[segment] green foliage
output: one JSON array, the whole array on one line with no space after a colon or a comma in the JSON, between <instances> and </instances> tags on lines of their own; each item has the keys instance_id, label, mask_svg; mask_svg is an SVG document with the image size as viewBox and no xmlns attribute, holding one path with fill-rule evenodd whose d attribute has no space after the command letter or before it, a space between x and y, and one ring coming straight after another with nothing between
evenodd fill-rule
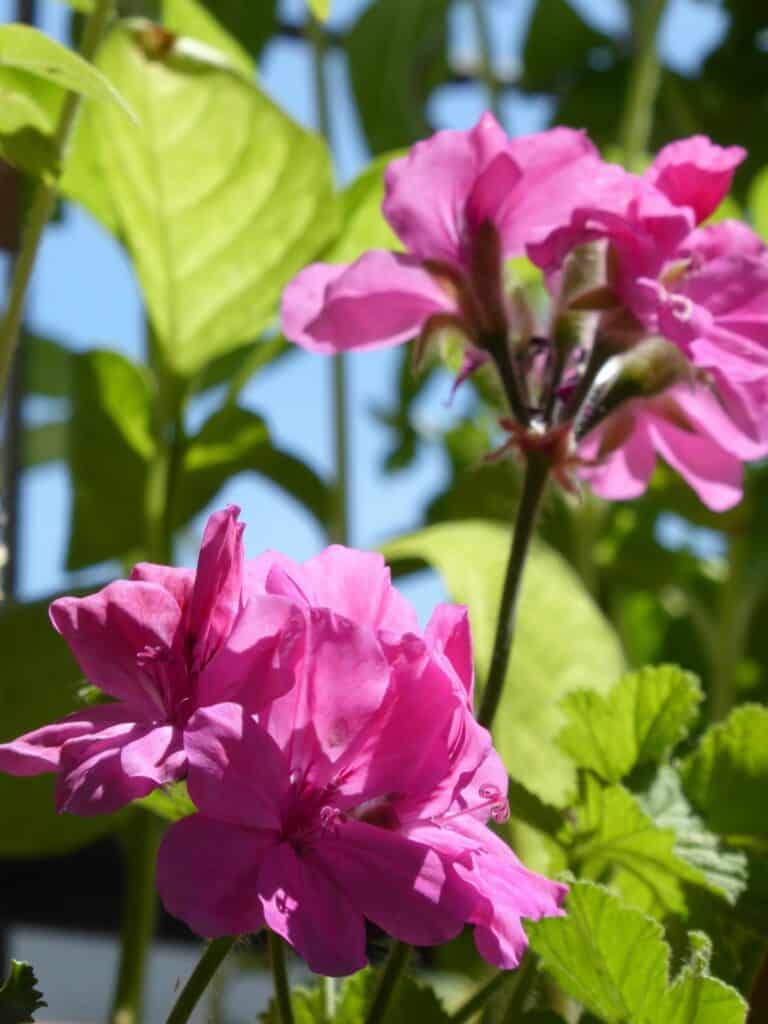
<instances>
[{"instance_id":1,"label":"green foliage","mask_svg":"<svg viewBox=\"0 0 768 1024\"><path fill-rule=\"evenodd\" d=\"M38 1010L48 1005L42 998L42 994L37 988L38 982L32 967L29 963L12 960L9 975L0 989L0 1024L26 1024L33 1019L33 1014Z\"/></svg>"},{"instance_id":2,"label":"green foliage","mask_svg":"<svg viewBox=\"0 0 768 1024\"><path fill-rule=\"evenodd\" d=\"M115 28L100 53L98 64L135 107L139 123L132 125L103 107L91 113L91 141L107 183L108 203L98 202L112 227L113 219L132 256L142 286L159 351L170 370L185 377L197 373L212 359L256 336L272 319L281 287L331 238L337 223L326 145L291 121L254 84L218 64L185 54L182 47L158 54L152 28ZM69 194L87 188L99 168L87 167L69 177Z\"/></svg>"},{"instance_id":3,"label":"green foliage","mask_svg":"<svg viewBox=\"0 0 768 1024\"><path fill-rule=\"evenodd\" d=\"M175 822L196 813L196 808L188 794L186 781L168 784L155 790L147 796L136 802L161 818L171 822Z\"/></svg>"},{"instance_id":4,"label":"green foliage","mask_svg":"<svg viewBox=\"0 0 768 1024\"><path fill-rule=\"evenodd\" d=\"M0 156L9 163L49 181L58 171L58 161L56 149L53 141L50 112L45 105L41 104L37 95L37 87L41 80L27 73L0 68ZM24 91L19 90L20 81L25 83Z\"/></svg>"},{"instance_id":5,"label":"green foliage","mask_svg":"<svg viewBox=\"0 0 768 1024\"><path fill-rule=\"evenodd\" d=\"M744 1024L746 1006L736 990L709 975L708 959L699 936L691 936L694 954L669 986L670 952L659 923L641 912L624 906L618 898L602 887L586 882L577 882L572 887L566 902L566 917L548 919L526 925L532 947L539 955L545 968L565 991L577 999L607 1024Z\"/></svg>"},{"instance_id":6,"label":"green foliage","mask_svg":"<svg viewBox=\"0 0 768 1024\"><path fill-rule=\"evenodd\" d=\"M343 263L352 262L369 249L378 248L398 250L403 247L382 215L381 206L384 195L384 172L391 161L401 156L402 152L390 152L382 155L373 160L364 171L349 184L340 194L340 228L338 236L323 257L328 261Z\"/></svg>"},{"instance_id":7,"label":"green foliage","mask_svg":"<svg viewBox=\"0 0 768 1024\"><path fill-rule=\"evenodd\" d=\"M563 803L575 786L575 768L558 747L555 738L565 720L557 702L567 692L589 686L605 692L623 669L622 656L614 633L563 559L542 543L534 546L525 574L516 629L516 638L503 696L494 729L497 746L512 777L524 783L537 796L555 805ZM500 591L509 541L508 530L498 524L474 519L437 525L388 543L383 550L390 561L426 562L441 574L451 599L467 605L471 619L478 679L484 681L490 661Z\"/></svg>"},{"instance_id":8,"label":"green foliage","mask_svg":"<svg viewBox=\"0 0 768 1024\"><path fill-rule=\"evenodd\" d=\"M625 675L606 696L590 690L569 693L560 704L569 720L557 739L561 747L579 767L590 769L608 782L619 782L637 766L662 760L688 733L697 716L702 691L696 677L675 666L668 665L648 668Z\"/></svg>"},{"instance_id":9,"label":"green foliage","mask_svg":"<svg viewBox=\"0 0 768 1024\"><path fill-rule=\"evenodd\" d=\"M723 835L753 837L764 840L768 837L768 816L766 812L766 793L768 789L768 708L749 703L735 709L727 720L712 727L704 734L698 747L682 762L681 771L685 792L693 804L702 814L709 828Z\"/></svg>"},{"instance_id":10,"label":"green foliage","mask_svg":"<svg viewBox=\"0 0 768 1024\"><path fill-rule=\"evenodd\" d=\"M366 137L372 150L378 153L405 145L427 134L429 130L423 108L432 89L447 78L446 39L448 0L391 0L373 4L364 10L345 41L352 86Z\"/></svg>"},{"instance_id":11,"label":"green foliage","mask_svg":"<svg viewBox=\"0 0 768 1024\"><path fill-rule=\"evenodd\" d=\"M2 698L0 716L0 741L6 741L51 722L79 709L76 696L82 675L65 642L52 628L47 615L49 599L5 609L0 615L0 648L3 652ZM52 774L22 779L0 774L0 806L2 810L2 827L0 831L0 855L11 857L51 855L73 850L114 829L118 817L81 818L66 814L57 815L54 804L54 779Z\"/></svg>"},{"instance_id":12,"label":"green foliage","mask_svg":"<svg viewBox=\"0 0 768 1024\"><path fill-rule=\"evenodd\" d=\"M330 16L331 0L308 0L308 5L310 10L315 17L321 20L325 20Z\"/></svg>"},{"instance_id":13,"label":"green foliage","mask_svg":"<svg viewBox=\"0 0 768 1024\"><path fill-rule=\"evenodd\" d=\"M162 21L164 26L173 32L199 39L225 54L249 76L254 71L254 60L259 54L276 27L275 0L261 0L257 3L244 3L240 0L162 0Z\"/></svg>"}]
</instances>

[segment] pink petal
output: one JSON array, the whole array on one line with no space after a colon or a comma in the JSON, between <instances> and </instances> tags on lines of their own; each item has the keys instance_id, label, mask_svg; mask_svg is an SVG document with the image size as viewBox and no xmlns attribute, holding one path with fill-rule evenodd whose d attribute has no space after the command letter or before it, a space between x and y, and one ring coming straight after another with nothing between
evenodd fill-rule
<instances>
[{"instance_id":1,"label":"pink petal","mask_svg":"<svg viewBox=\"0 0 768 1024\"><path fill-rule=\"evenodd\" d=\"M208 938L245 934L260 930L264 923L261 901L258 896L258 877L265 854L276 841L276 835L210 819L198 814L184 819L171 827L164 838L159 851L157 865L157 884L161 899L168 912L188 925L196 934Z\"/></svg>"},{"instance_id":2,"label":"pink petal","mask_svg":"<svg viewBox=\"0 0 768 1024\"><path fill-rule=\"evenodd\" d=\"M194 584L195 574L193 570L185 568L178 568L144 562L136 564L131 571L130 580L134 580L157 584L169 592L175 599L181 611L185 610L191 597Z\"/></svg>"},{"instance_id":3,"label":"pink petal","mask_svg":"<svg viewBox=\"0 0 768 1024\"><path fill-rule=\"evenodd\" d=\"M197 687L197 701L200 706L219 703L237 698L252 712L256 712L289 690L294 683L296 666L302 652L305 624L304 616L292 603L280 597L258 595L250 598L240 613L224 645L199 676Z\"/></svg>"},{"instance_id":4,"label":"pink petal","mask_svg":"<svg viewBox=\"0 0 768 1024\"><path fill-rule=\"evenodd\" d=\"M730 188L734 170L746 157L746 151L737 145L725 148L713 144L706 136L699 135L671 143L662 149L645 175L646 179L667 195L673 203L693 209L697 222L703 221L715 210Z\"/></svg>"},{"instance_id":5,"label":"pink petal","mask_svg":"<svg viewBox=\"0 0 768 1024\"><path fill-rule=\"evenodd\" d=\"M466 220L470 229L476 229L485 222L494 224L498 217L498 212L522 177L522 173L518 165L507 152L500 152L480 173L471 190L466 202Z\"/></svg>"},{"instance_id":6,"label":"pink petal","mask_svg":"<svg viewBox=\"0 0 768 1024\"><path fill-rule=\"evenodd\" d=\"M169 651L173 645L181 617L180 609L173 595L157 584L138 581L116 581L95 594L82 598L65 597L54 601L50 609L51 622L70 646L87 679L112 696L125 701L147 714L165 716L164 703L159 684L140 664L139 655L147 651Z\"/></svg>"},{"instance_id":7,"label":"pink petal","mask_svg":"<svg viewBox=\"0 0 768 1024\"><path fill-rule=\"evenodd\" d=\"M189 763L188 787L191 798L200 811L221 821L264 830L278 830L281 826L281 803L288 796L290 766L271 737L239 704L224 703L197 711L189 721L183 738Z\"/></svg>"},{"instance_id":8,"label":"pink petal","mask_svg":"<svg viewBox=\"0 0 768 1024\"><path fill-rule=\"evenodd\" d=\"M632 429L626 440L618 449L600 457L597 466L586 465L579 468L579 475L586 480L597 494L609 500L633 498L645 492L657 459L640 410L632 415ZM599 450L599 441L603 428L590 433L580 447L580 454L587 459L595 458Z\"/></svg>"},{"instance_id":9,"label":"pink petal","mask_svg":"<svg viewBox=\"0 0 768 1024\"><path fill-rule=\"evenodd\" d=\"M347 894L355 907L388 934L403 941L419 945L440 944L454 938L463 927L466 904L457 899L446 882L446 870L438 854L428 847L388 830L359 822L349 821L339 826L335 834L329 833L307 853L307 858L333 879Z\"/></svg>"},{"instance_id":10,"label":"pink petal","mask_svg":"<svg viewBox=\"0 0 768 1024\"><path fill-rule=\"evenodd\" d=\"M382 208L385 217L410 252L418 258L461 263L466 204L482 173L508 145L506 135L490 113L486 113L471 131L442 131L413 146L406 157L394 161L388 166L385 177L386 192ZM486 197L491 190L489 178L487 182Z\"/></svg>"},{"instance_id":11,"label":"pink petal","mask_svg":"<svg viewBox=\"0 0 768 1024\"><path fill-rule=\"evenodd\" d=\"M417 335L424 322L434 313L454 310L452 302L419 263L411 257L379 250L371 250L351 265L331 268L326 265L316 265L301 272L284 290L282 304L282 323L287 338L312 351L327 354L359 348L372 349L397 345Z\"/></svg>"},{"instance_id":12,"label":"pink petal","mask_svg":"<svg viewBox=\"0 0 768 1024\"><path fill-rule=\"evenodd\" d=\"M315 973L333 977L349 975L363 968L367 962L365 944L365 927L363 915L329 876L304 857L299 856L290 844L283 843L266 851L259 878L259 888L266 924L293 946Z\"/></svg>"},{"instance_id":13,"label":"pink petal","mask_svg":"<svg viewBox=\"0 0 768 1024\"><path fill-rule=\"evenodd\" d=\"M740 221L725 220L718 223L700 227L693 231L682 248L682 254L692 256L703 264L714 259L731 256L753 259L764 259L768 250L761 238L747 225Z\"/></svg>"},{"instance_id":14,"label":"pink petal","mask_svg":"<svg viewBox=\"0 0 768 1024\"><path fill-rule=\"evenodd\" d=\"M468 705L471 709L474 680L474 669L471 634L468 611L465 607L457 605L439 604L435 609L425 630L425 642L447 658L454 670L458 679L466 692Z\"/></svg>"},{"instance_id":15,"label":"pink petal","mask_svg":"<svg viewBox=\"0 0 768 1024\"><path fill-rule=\"evenodd\" d=\"M193 670L199 671L208 663L225 641L240 609L241 603L243 556L242 536L244 525L236 521L241 509L233 505L210 516L204 534L199 555L194 587L185 624L189 638L192 642Z\"/></svg>"},{"instance_id":16,"label":"pink petal","mask_svg":"<svg viewBox=\"0 0 768 1024\"><path fill-rule=\"evenodd\" d=\"M695 387L677 386L673 392L675 404L680 407L699 435L708 438L724 451L743 460L755 460L768 454L768 410L766 406L764 393L753 396L748 385L729 384L725 377L717 373L713 387L701 385Z\"/></svg>"},{"instance_id":17,"label":"pink petal","mask_svg":"<svg viewBox=\"0 0 768 1024\"><path fill-rule=\"evenodd\" d=\"M724 511L732 507L742 499L742 462L725 451L709 438L683 430L660 418L654 418L649 424L649 434L658 452L683 478L696 493L706 506L714 511Z\"/></svg>"},{"instance_id":18,"label":"pink petal","mask_svg":"<svg viewBox=\"0 0 768 1024\"><path fill-rule=\"evenodd\" d=\"M122 746L120 757L121 768L128 776L152 781L157 787L177 780L186 772L187 761L184 749L182 732L176 725L161 725L148 729L145 733Z\"/></svg>"}]
</instances>

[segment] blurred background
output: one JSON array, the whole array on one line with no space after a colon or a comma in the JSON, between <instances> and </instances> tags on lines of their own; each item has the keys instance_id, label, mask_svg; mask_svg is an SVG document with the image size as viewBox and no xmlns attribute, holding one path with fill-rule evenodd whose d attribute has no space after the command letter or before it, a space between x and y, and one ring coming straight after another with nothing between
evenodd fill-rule
<instances>
[{"instance_id":1,"label":"blurred background","mask_svg":"<svg viewBox=\"0 0 768 1024\"><path fill-rule=\"evenodd\" d=\"M351 249L388 243L376 213L383 162L366 174L368 163L440 128L470 128L485 109L492 109L511 136L536 131L558 122L585 129L610 158L635 163L673 137L699 132L749 148L726 212L768 232L768 9L753 0L335 0L325 26L310 20L303 0L122 0L122 13L146 15L217 47L230 40L246 68L255 61L258 85L299 125L328 134L337 188L345 190L343 231L356 233ZM45 622L45 604L56 594L103 584L142 553L132 529L142 477L100 410L73 411L72 395L90 396L77 357L95 348L112 350L136 365L149 361L147 321L133 264L122 242L81 202L65 200L46 233L35 271L4 435L8 610L0 617L0 650L10 658L10 699L0 681L0 732L3 739L39 723L22 697L40 678L77 680L77 671ZM765 511L768 507L768 470L750 469L745 501L720 518L706 511L678 479L660 467L648 496L630 504L605 505L586 493L576 502L553 495L544 511L543 535L567 560L619 632L629 664L673 660L702 673L715 718L742 696L765 700L768 656ZM414 378L407 347L352 356L346 360L347 540L367 549L426 523L480 517L510 522L518 486L515 463L482 461L497 436L494 392L480 378L451 396L452 368L438 361ZM303 560L340 533L332 484L339 468L333 408L334 364L286 346L276 333L273 308L263 333L239 343L201 369L184 412L183 433L193 439L230 398L262 431L258 445L231 450L195 490L174 524L173 555L177 563L193 565L205 516L228 501L241 505L249 557L271 546ZM0 924L6 953L30 959L38 966L54 1020L96 1021L108 1005L117 923L120 861L115 840L103 837L115 824L59 821L50 810L51 785L0 779L0 853ZM0 0L2 21L28 20L64 43L77 37L80 16L59 0ZM28 189L23 177L3 166L0 234L5 275L11 267ZM196 954L192 947L165 944L153 964L149 1019L159 1019L167 1002L167 977L186 973ZM434 572L404 574L400 582L424 621L445 590ZM227 1020L251 1019L260 994L247 976L226 988ZM123 483L112 493L98 493L98 479L112 459ZM637 125L637 91L650 85L653 97L647 126ZM185 930L164 920L161 934L181 942ZM86 988L76 964L92 964Z\"/></svg>"}]
</instances>

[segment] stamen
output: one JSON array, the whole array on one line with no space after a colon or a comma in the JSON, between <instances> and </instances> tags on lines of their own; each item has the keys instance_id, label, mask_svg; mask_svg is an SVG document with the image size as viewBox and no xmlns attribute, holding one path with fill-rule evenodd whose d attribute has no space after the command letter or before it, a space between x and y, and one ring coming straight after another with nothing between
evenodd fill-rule
<instances>
[{"instance_id":1,"label":"stamen","mask_svg":"<svg viewBox=\"0 0 768 1024\"><path fill-rule=\"evenodd\" d=\"M320 811L319 818L321 831L331 833L334 837L338 835L340 825L346 820L345 816L342 811L329 805L325 805Z\"/></svg>"},{"instance_id":2,"label":"stamen","mask_svg":"<svg viewBox=\"0 0 768 1024\"><path fill-rule=\"evenodd\" d=\"M508 800L497 787L491 784L484 784L478 789L478 794L483 802L473 806L469 806L464 809L451 814L432 819L433 823L441 827L444 823L467 814L471 814L489 807L489 816L500 825L510 818L510 809Z\"/></svg>"}]
</instances>

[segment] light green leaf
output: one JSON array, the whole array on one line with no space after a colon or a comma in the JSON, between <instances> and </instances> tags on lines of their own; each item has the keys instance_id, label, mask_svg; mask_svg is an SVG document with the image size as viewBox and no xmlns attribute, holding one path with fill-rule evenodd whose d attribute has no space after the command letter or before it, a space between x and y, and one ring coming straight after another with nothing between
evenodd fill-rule
<instances>
[{"instance_id":1,"label":"light green leaf","mask_svg":"<svg viewBox=\"0 0 768 1024\"><path fill-rule=\"evenodd\" d=\"M768 838L768 813L765 808L768 791L768 708L754 704L746 704L735 709L725 721L710 728L701 739L698 747L681 764L681 774L686 795L702 814L708 827L722 835Z\"/></svg>"},{"instance_id":2,"label":"light green leaf","mask_svg":"<svg viewBox=\"0 0 768 1024\"><path fill-rule=\"evenodd\" d=\"M502 700L494 728L496 744L512 777L545 801L562 807L575 787L575 769L555 741L565 719L558 703L563 694L584 687L607 691L624 667L616 636L567 562L541 542L534 545L525 573L519 607L515 642ZM509 531L500 524L477 520L443 523L389 542L383 550L391 561L426 562L441 574L451 599L469 607L479 683L485 680L490 660L503 572L509 547Z\"/></svg>"},{"instance_id":3,"label":"light green leaf","mask_svg":"<svg viewBox=\"0 0 768 1024\"><path fill-rule=\"evenodd\" d=\"M693 956L668 988L670 949L663 939L663 929L658 922L639 911L623 906L617 897L602 887L586 882L577 882L572 886L566 901L566 916L526 923L532 947L539 955L545 968L565 991L607 1024L744 1024L747 1007L737 991L709 975L706 951L702 946L702 937L694 932L689 938L694 948Z\"/></svg>"},{"instance_id":4,"label":"light green leaf","mask_svg":"<svg viewBox=\"0 0 768 1024\"><path fill-rule=\"evenodd\" d=\"M8 741L81 709L77 694L82 681L82 673L61 636L51 626L48 616L49 599L6 609L0 615L0 648L3 652L2 693L0 697L0 742ZM0 774L0 806L2 810L2 826L0 830L0 855L9 857L48 856L73 850L113 830L120 819L116 816L84 818L56 812L54 799L55 779L53 774L27 778L18 778Z\"/></svg>"},{"instance_id":5,"label":"light green leaf","mask_svg":"<svg viewBox=\"0 0 768 1024\"><path fill-rule=\"evenodd\" d=\"M107 105L120 111L120 116L131 113L129 106L117 90L96 67L35 28L20 24L0 25L0 68L17 68L46 79L69 91L74 91L94 100L108 101Z\"/></svg>"},{"instance_id":6,"label":"light green leaf","mask_svg":"<svg viewBox=\"0 0 768 1024\"><path fill-rule=\"evenodd\" d=\"M33 1015L37 1010L49 1005L42 999L42 994L37 988L38 983L34 970L30 964L21 961L11 960L10 973L0 989L0 1024L26 1024L33 1019Z\"/></svg>"},{"instance_id":7,"label":"light green leaf","mask_svg":"<svg viewBox=\"0 0 768 1024\"><path fill-rule=\"evenodd\" d=\"M322 21L327 20L330 14L331 0L308 0L308 5L311 12L317 19Z\"/></svg>"},{"instance_id":8,"label":"light green leaf","mask_svg":"<svg viewBox=\"0 0 768 1024\"><path fill-rule=\"evenodd\" d=\"M695 676L674 665L645 668L625 675L605 697L592 691L578 691L567 695L560 704L569 720L557 739L561 747L579 767L592 770L608 782L618 782L637 766L666 758L675 745L685 737L696 718L702 695L699 683Z\"/></svg>"},{"instance_id":9,"label":"light green leaf","mask_svg":"<svg viewBox=\"0 0 768 1024\"><path fill-rule=\"evenodd\" d=\"M677 838L673 848L675 855L703 873L713 889L719 891L728 902L733 905L746 888L748 880L747 860L744 854L738 851L727 851L713 833L708 831L701 819L694 814L683 792L680 777L672 767L666 765L661 768L649 790L639 798L642 807L659 828L673 830Z\"/></svg>"},{"instance_id":10,"label":"light green leaf","mask_svg":"<svg viewBox=\"0 0 768 1024\"><path fill-rule=\"evenodd\" d=\"M164 27L173 32L200 40L222 52L249 77L254 74L254 60L276 27L275 6L273 0L260 0L256 3L244 3L240 0L162 0L162 19Z\"/></svg>"},{"instance_id":11,"label":"light green leaf","mask_svg":"<svg viewBox=\"0 0 768 1024\"><path fill-rule=\"evenodd\" d=\"M329 154L323 141L296 125L250 81L211 62L182 55L182 39L158 54L149 28L141 25L114 29L100 53L98 64L135 107L139 122L133 126L103 106L93 113L101 159L118 225L134 260L160 350L171 369L184 376L196 374L207 362L256 336L273 319L281 290L293 274L318 253L337 228Z\"/></svg>"},{"instance_id":12,"label":"light green leaf","mask_svg":"<svg viewBox=\"0 0 768 1024\"><path fill-rule=\"evenodd\" d=\"M400 151L380 155L340 193L340 229L338 237L323 256L326 261L342 263L352 262L369 249L402 250L402 244L384 219L381 209L384 193L384 174L389 163L403 155Z\"/></svg>"},{"instance_id":13,"label":"light green leaf","mask_svg":"<svg viewBox=\"0 0 768 1024\"><path fill-rule=\"evenodd\" d=\"M56 175L58 168L58 156L51 134L51 126L48 111L35 100L33 96L9 86L5 78L8 72L0 69L0 155L9 163L36 176L49 180Z\"/></svg>"},{"instance_id":14,"label":"light green leaf","mask_svg":"<svg viewBox=\"0 0 768 1024\"><path fill-rule=\"evenodd\" d=\"M768 241L768 167L764 167L754 178L751 183L748 194L748 205L751 215L751 220L756 231L764 240Z\"/></svg>"},{"instance_id":15,"label":"light green leaf","mask_svg":"<svg viewBox=\"0 0 768 1024\"><path fill-rule=\"evenodd\" d=\"M313 989L296 988L291 991L291 1003L294 1019L294 1024L327 1024L325 1009L324 993L319 986ZM266 1011L260 1014L260 1024L283 1024L283 1018L275 999L272 999Z\"/></svg>"},{"instance_id":16,"label":"light green leaf","mask_svg":"<svg viewBox=\"0 0 768 1024\"><path fill-rule=\"evenodd\" d=\"M84 13L88 13L94 9L94 0L59 0L59 2L65 4L73 9Z\"/></svg>"},{"instance_id":17,"label":"light green leaf","mask_svg":"<svg viewBox=\"0 0 768 1024\"><path fill-rule=\"evenodd\" d=\"M175 822L196 813L197 809L189 797L186 782L171 783L155 790L146 797L134 802L149 810L161 818L171 822Z\"/></svg>"},{"instance_id":18,"label":"light green leaf","mask_svg":"<svg viewBox=\"0 0 768 1024\"><path fill-rule=\"evenodd\" d=\"M628 903L659 915L669 912L685 914L687 909L683 883L693 884L708 889L714 888L704 873L680 857L676 850L677 836L671 828L659 828L644 811L635 797L620 785L604 788L590 775L585 780L584 800L578 811L578 821L569 860L578 867L582 877L598 881L610 872L612 880Z\"/></svg>"},{"instance_id":19,"label":"light green leaf","mask_svg":"<svg viewBox=\"0 0 768 1024\"><path fill-rule=\"evenodd\" d=\"M144 539L144 497L148 467L155 448L151 427L153 393L147 371L114 351L93 350L73 357L73 411L70 429L70 460L73 484L73 516L67 563L68 568L75 569L125 553Z\"/></svg>"}]
</instances>

